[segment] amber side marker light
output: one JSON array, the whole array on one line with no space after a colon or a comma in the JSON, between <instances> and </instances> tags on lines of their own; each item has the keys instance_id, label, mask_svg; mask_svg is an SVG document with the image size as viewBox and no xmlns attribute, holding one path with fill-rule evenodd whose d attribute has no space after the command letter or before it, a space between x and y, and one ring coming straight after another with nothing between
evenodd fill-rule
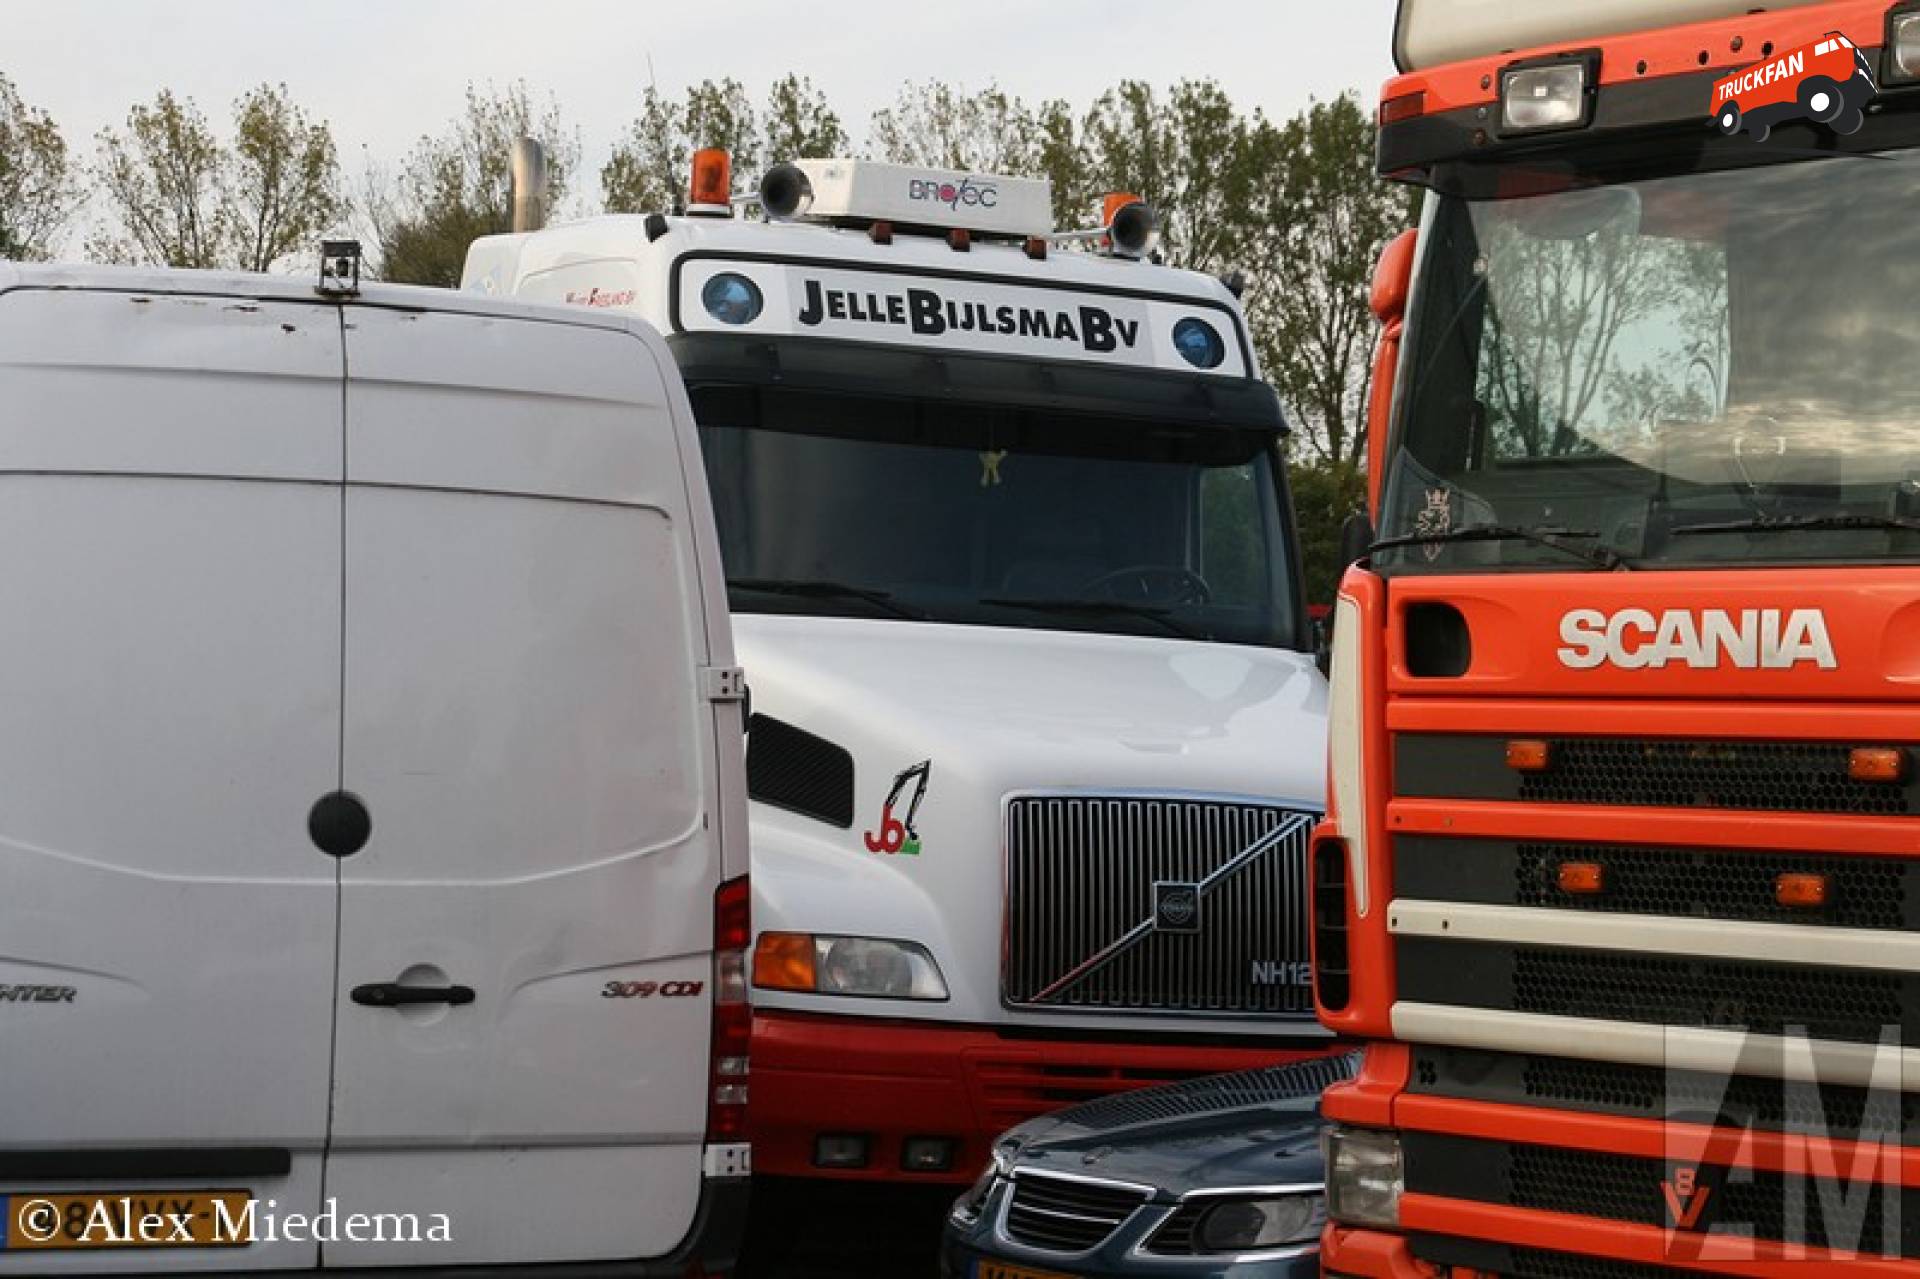
<instances>
[{"instance_id":1,"label":"amber side marker light","mask_svg":"<svg viewBox=\"0 0 1920 1279\"><path fill-rule=\"evenodd\" d=\"M768 932L760 935L754 951L752 981L755 988L812 992L816 989L816 951L814 938L807 934Z\"/></svg>"},{"instance_id":2,"label":"amber side marker light","mask_svg":"<svg viewBox=\"0 0 1920 1279\"><path fill-rule=\"evenodd\" d=\"M1379 124L1389 125L1417 117L1424 112L1424 91L1416 91L1387 99L1381 103L1379 110Z\"/></svg>"},{"instance_id":3,"label":"amber side marker light","mask_svg":"<svg viewBox=\"0 0 1920 1279\"><path fill-rule=\"evenodd\" d=\"M1557 876L1558 888L1564 893L1576 895L1597 895L1603 892L1605 884L1605 872L1602 864L1589 862L1565 862L1559 866Z\"/></svg>"},{"instance_id":4,"label":"amber side marker light","mask_svg":"<svg viewBox=\"0 0 1920 1279\"><path fill-rule=\"evenodd\" d=\"M1901 748L1863 748L1851 749L1848 765L1848 775L1852 780L1864 782L1895 783L1905 780L1907 768L1907 753Z\"/></svg>"},{"instance_id":5,"label":"amber side marker light","mask_svg":"<svg viewBox=\"0 0 1920 1279\"><path fill-rule=\"evenodd\" d=\"M1515 739L1507 741L1505 749L1505 761L1508 767L1518 772L1543 772L1549 767L1551 760L1551 749L1549 741L1537 739Z\"/></svg>"},{"instance_id":6,"label":"amber side marker light","mask_svg":"<svg viewBox=\"0 0 1920 1279\"><path fill-rule=\"evenodd\" d=\"M1782 873L1776 878L1775 893L1777 902L1783 907L1796 908L1818 908L1826 905L1828 900L1828 879L1826 875L1813 873Z\"/></svg>"}]
</instances>

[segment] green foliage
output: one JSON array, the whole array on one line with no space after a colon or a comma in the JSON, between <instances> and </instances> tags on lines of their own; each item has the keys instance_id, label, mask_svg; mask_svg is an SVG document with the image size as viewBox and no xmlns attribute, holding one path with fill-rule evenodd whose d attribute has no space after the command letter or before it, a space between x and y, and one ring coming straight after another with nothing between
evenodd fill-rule
<instances>
[{"instance_id":1,"label":"green foliage","mask_svg":"<svg viewBox=\"0 0 1920 1279\"><path fill-rule=\"evenodd\" d=\"M41 259L52 254L79 199L65 141L47 113L23 103L10 79L0 73L0 258Z\"/></svg>"},{"instance_id":2,"label":"green foliage","mask_svg":"<svg viewBox=\"0 0 1920 1279\"><path fill-rule=\"evenodd\" d=\"M145 263L177 268L213 268L221 265L220 230L224 151L205 117L191 101L178 99L168 90L162 90L151 104L136 105L129 111L124 134L108 129L101 131L94 177L118 223L117 229L98 231L88 244L91 255L113 261Z\"/></svg>"},{"instance_id":3,"label":"green foliage","mask_svg":"<svg viewBox=\"0 0 1920 1279\"><path fill-rule=\"evenodd\" d=\"M774 84L770 92L764 117L765 157L769 163L800 158L818 158L845 155L851 151L851 143L837 114L833 112L824 94L815 88L810 79L789 74Z\"/></svg>"},{"instance_id":4,"label":"green foliage","mask_svg":"<svg viewBox=\"0 0 1920 1279\"><path fill-rule=\"evenodd\" d=\"M524 81L501 88L468 86L466 108L440 135L421 137L392 182L380 173L369 173L366 211L379 245L378 275L387 280L452 287L458 284L468 246L477 236L508 231L513 223L510 160L513 145L521 136L538 139L546 149L550 208L566 197L581 154L578 136L566 127L555 99L537 100Z\"/></svg>"},{"instance_id":5,"label":"green foliage","mask_svg":"<svg viewBox=\"0 0 1920 1279\"><path fill-rule=\"evenodd\" d=\"M285 86L261 85L235 102L233 141L224 143L195 104L163 90L152 103L132 107L124 131L102 131L93 175L114 221L91 237L88 251L108 260L187 268L227 268L263 272L292 255L305 252L344 211L336 149L328 125L311 122L292 101Z\"/></svg>"},{"instance_id":6,"label":"green foliage","mask_svg":"<svg viewBox=\"0 0 1920 1279\"><path fill-rule=\"evenodd\" d=\"M1348 517L1365 508L1367 483L1364 473L1352 464L1319 460L1306 462L1294 461L1289 465L1289 482L1301 544L1300 550L1306 597L1310 604L1330 604L1346 567L1340 556L1340 530Z\"/></svg>"}]
</instances>

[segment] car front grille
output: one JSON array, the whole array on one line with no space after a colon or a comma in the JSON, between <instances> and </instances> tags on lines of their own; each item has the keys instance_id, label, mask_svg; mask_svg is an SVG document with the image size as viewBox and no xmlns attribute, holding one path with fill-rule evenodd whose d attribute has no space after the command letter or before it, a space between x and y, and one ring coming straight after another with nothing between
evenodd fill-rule
<instances>
[{"instance_id":1,"label":"car front grille","mask_svg":"<svg viewBox=\"0 0 1920 1279\"><path fill-rule=\"evenodd\" d=\"M1307 843L1314 814L1270 804L1172 796L1016 796L1007 804L1004 998L1012 1006L1058 1009L1146 1011L1231 1016L1313 1017L1307 933Z\"/></svg>"},{"instance_id":2,"label":"car front grille","mask_svg":"<svg viewBox=\"0 0 1920 1279\"><path fill-rule=\"evenodd\" d=\"M1146 1193L1130 1187L1023 1173L1015 1176L1004 1220L1005 1232L1016 1242L1042 1250L1072 1254L1083 1253L1098 1247L1129 1217L1147 1201Z\"/></svg>"}]
</instances>

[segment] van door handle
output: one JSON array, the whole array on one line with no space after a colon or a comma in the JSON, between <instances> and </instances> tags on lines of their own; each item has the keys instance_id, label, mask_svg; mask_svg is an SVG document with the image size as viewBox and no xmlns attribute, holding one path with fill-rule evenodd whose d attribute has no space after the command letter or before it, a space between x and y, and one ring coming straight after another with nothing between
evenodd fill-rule
<instances>
[{"instance_id":1,"label":"van door handle","mask_svg":"<svg viewBox=\"0 0 1920 1279\"><path fill-rule=\"evenodd\" d=\"M389 982L356 986L351 992L351 999L357 1004L375 1007L393 1007L442 1003L452 1005L465 1005L474 1002L476 996L472 988L462 985L439 987L416 986Z\"/></svg>"}]
</instances>

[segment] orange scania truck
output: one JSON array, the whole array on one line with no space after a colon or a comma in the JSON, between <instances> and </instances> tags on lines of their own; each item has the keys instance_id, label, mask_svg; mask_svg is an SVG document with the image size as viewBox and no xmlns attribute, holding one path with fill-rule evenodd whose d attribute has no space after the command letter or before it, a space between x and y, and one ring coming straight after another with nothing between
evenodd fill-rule
<instances>
[{"instance_id":1,"label":"orange scania truck","mask_svg":"<svg viewBox=\"0 0 1920 1279\"><path fill-rule=\"evenodd\" d=\"M1580 1279L1692 1276L1920 1276L1920 1L1751 4L1751 0L1592 0L1578 4L1401 0L1378 137L1381 173L1425 188L1420 221L1381 254L1372 301L1382 326L1371 405L1368 514L1355 517L1333 621L1329 816L1312 843L1316 1002L1329 1029L1368 1042L1363 1069L1328 1094L1326 1275ZM1756 134L1718 128L1714 86L1779 54L1840 39L1875 83L1858 121L1815 110Z\"/></svg>"}]
</instances>

